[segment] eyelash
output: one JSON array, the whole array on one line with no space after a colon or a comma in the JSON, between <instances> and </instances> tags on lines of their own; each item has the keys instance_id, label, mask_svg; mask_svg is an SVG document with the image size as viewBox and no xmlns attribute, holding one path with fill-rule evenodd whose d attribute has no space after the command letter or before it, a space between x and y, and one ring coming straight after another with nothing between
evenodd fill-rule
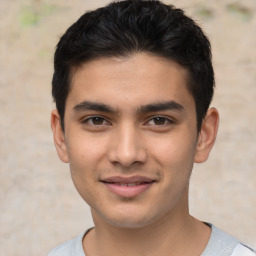
<instances>
[{"instance_id":1,"label":"eyelash","mask_svg":"<svg viewBox=\"0 0 256 256\"><path fill-rule=\"evenodd\" d=\"M146 125L163 127L169 124L173 124L175 123L174 120L171 119L164 116L160 116L154 116L149 118L148 121L145 122ZM82 121L83 124L87 124L93 126L100 126L111 125L111 124L105 117L99 116L91 116L89 117L88 117ZM162 124L156 124L157 118L159 122L163 121L164 123ZM101 122L103 123L96 124L92 122L97 121ZM154 122L154 124L150 124L150 122Z\"/></svg>"},{"instance_id":2,"label":"eyelash","mask_svg":"<svg viewBox=\"0 0 256 256\"><path fill-rule=\"evenodd\" d=\"M108 125L112 124L110 122L106 120L106 118L99 116L91 116L89 117L88 117L82 121L83 124L87 124L93 126L99 126ZM94 124L93 122L93 119L98 119L99 122L100 121L104 122L104 124ZM94 120L94 121L98 121L96 120Z\"/></svg>"},{"instance_id":3,"label":"eyelash","mask_svg":"<svg viewBox=\"0 0 256 256\"><path fill-rule=\"evenodd\" d=\"M164 116L160 116L159 114L159 116L155 116L150 118L146 123L150 125L149 122L153 121L154 123L155 124L151 124L153 125L161 127L163 127L169 124L173 124L175 123L174 120L171 119ZM164 121L164 124L158 124L158 125L154 122L158 119L161 119L157 121Z\"/></svg>"}]
</instances>

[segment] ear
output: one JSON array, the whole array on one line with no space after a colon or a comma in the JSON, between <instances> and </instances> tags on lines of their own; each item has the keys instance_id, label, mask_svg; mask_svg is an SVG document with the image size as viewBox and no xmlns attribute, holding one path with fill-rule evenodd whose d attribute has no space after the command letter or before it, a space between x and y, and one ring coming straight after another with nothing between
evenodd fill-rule
<instances>
[{"instance_id":1,"label":"ear","mask_svg":"<svg viewBox=\"0 0 256 256\"><path fill-rule=\"evenodd\" d=\"M65 139L65 135L63 130L61 126L61 120L58 111L55 109L54 109L51 114L51 127L52 129L55 146L59 157L62 162L68 163L69 161L68 156L66 143Z\"/></svg>"},{"instance_id":2,"label":"ear","mask_svg":"<svg viewBox=\"0 0 256 256\"><path fill-rule=\"evenodd\" d=\"M198 140L197 145L196 152L194 160L195 163L201 163L207 160L211 150L213 146L217 135L219 120L219 116L218 111L214 108L209 108L207 112L206 117L204 118L200 132L198 136Z\"/></svg>"}]
</instances>

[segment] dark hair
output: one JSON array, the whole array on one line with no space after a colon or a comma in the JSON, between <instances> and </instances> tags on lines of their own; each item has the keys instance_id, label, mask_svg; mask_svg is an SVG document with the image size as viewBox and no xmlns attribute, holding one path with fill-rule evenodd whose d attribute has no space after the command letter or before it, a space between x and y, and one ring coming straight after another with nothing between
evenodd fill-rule
<instances>
[{"instance_id":1,"label":"dark hair","mask_svg":"<svg viewBox=\"0 0 256 256\"><path fill-rule=\"evenodd\" d=\"M189 71L188 91L193 95L196 107L197 121L197 127L200 132L201 125L213 96L214 86L214 75L211 58L211 48L210 43L199 26L190 18L186 16L182 10L170 5L166 5L159 1L150 0L146 1L140 0L124 0L126 1L113 2L106 6L95 10L87 12L83 15L71 26L61 38L57 46L54 58L54 71L52 83L52 94L55 101L57 109L60 115L62 127L64 130L64 118L66 98L69 93L72 69L78 67L83 63L101 57L128 56L138 52L146 52L175 61L181 65Z\"/></svg>"}]
</instances>

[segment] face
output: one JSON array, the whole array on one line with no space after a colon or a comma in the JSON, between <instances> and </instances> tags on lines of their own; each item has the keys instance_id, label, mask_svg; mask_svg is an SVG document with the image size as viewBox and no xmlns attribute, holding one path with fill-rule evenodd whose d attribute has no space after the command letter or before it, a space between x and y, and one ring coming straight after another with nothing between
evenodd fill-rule
<instances>
[{"instance_id":1,"label":"face","mask_svg":"<svg viewBox=\"0 0 256 256\"><path fill-rule=\"evenodd\" d=\"M84 64L74 73L71 84L71 89L67 98L64 121L65 133L61 130L59 116L56 110L52 112L52 126L57 150L61 160L70 164L71 175L76 188L84 200L90 205L94 219L117 226L134 228L145 226L171 216L181 216L188 213L187 200L189 179L194 161L201 162L207 159L210 149L203 146L209 139L209 129L199 134L197 132L195 105L192 95L187 90L187 71L176 63L166 59L141 53L127 58L102 58Z\"/></svg>"}]
</instances>

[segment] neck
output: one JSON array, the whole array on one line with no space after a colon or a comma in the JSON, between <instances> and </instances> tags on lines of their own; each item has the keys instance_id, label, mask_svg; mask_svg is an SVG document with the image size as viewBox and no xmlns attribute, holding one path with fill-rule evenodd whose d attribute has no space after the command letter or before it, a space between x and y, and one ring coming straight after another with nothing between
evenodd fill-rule
<instances>
[{"instance_id":1,"label":"neck","mask_svg":"<svg viewBox=\"0 0 256 256\"><path fill-rule=\"evenodd\" d=\"M201 255L209 239L211 231L209 227L194 218L188 214L177 212L177 216L167 216L156 222L145 227L139 228L122 228L114 226L106 222L102 223L94 215L95 227L86 237L83 242L84 249L87 256L110 256L128 255L139 256L143 255L158 256L170 256Z\"/></svg>"},{"instance_id":2,"label":"neck","mask_svg":"<svg viewBox=\"0 0 256 256\"><path fill-rule=\"evenodd\" d=\"M150 224L144 222L143 226L137 227L122 227L105 219L92 209L92 214L95 224L95 228L84 238L83 245L87 256L118 256L122 255L126 256L130 255L137 256L145 255L143 256L188 256L186 255L195 256L201 255L208 242L211 232L210 228L201 222L190 216L188 206L188 186L183 192L179 199L172 209L168 211L162 216L158 215L158 219L152 219Z\"/></svg>"}]
</instances>

